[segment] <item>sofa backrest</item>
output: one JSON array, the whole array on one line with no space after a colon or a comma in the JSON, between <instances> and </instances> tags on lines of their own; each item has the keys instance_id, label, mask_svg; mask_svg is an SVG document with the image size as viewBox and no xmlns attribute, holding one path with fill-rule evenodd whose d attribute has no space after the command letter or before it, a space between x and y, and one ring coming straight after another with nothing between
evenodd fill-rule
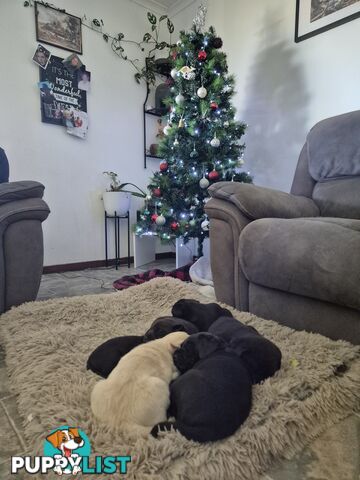
<instances>
[{"instance_id":1,"label":"sofa backrest","mask_svg":"<svg viewBox=\"0 0 360 480\"><path fill-rule=\"evenodd\" d=\"M0 183L8 182L9 180L9 164L4 150L0 147Z\"/></svg>"},{"instance_id":2,"label":"sofa backrest","mask_svg":"<svg viewBox=\"0 0 360 480\"><path fill-rule=\"evenodd\" d=\"M322 216L360 219L360 111L357 111L329 118L318 123L311 129L300 155L291 190L293 194L306 196L312 198L318 206Z\"/></svg>"}]
</instances>

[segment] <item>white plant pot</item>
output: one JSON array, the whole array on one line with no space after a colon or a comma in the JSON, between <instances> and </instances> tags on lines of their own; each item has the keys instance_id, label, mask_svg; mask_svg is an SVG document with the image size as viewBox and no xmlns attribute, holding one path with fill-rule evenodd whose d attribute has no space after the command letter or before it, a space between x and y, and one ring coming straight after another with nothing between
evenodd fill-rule
<instances>
[{"instance_id":1,"label":"white plant pot","mask_svg":"<svg viewBox=\"0 0 360 480\"><path fill-rule=\"evenodd\" d=\"M119 216L124 216L129 212L131 203L131 193L123 192L104 192L103 197L104 207L107 214L113 216L115 213Z\"/></svg>"}]
</instances>

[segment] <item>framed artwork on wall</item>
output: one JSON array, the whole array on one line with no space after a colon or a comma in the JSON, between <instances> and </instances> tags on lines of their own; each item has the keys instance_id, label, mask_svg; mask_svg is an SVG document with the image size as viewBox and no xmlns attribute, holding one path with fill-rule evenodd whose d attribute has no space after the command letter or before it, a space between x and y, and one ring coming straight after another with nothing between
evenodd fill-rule
<instances>
[{"instance_id":1,"label":"framed artwork on wall","mask_svg":"<svg viewBox=\"0 0 360 480\"><path fill-rule=\"evenodd\" d=\"M80 18L67 13L63 10L61 10L36 2L35 3L35 17L37 41L49 44L63 49L82 54L82 32L81 27L82 23Z\"/></svg>"},{"instance_id":2,"label":"framed artwork on wall","mask_svg":"<svg viewBox=\"0 0 360 480\"><path fill-rule=\"evenodd\" d=\"M299 42L307 39L360 17L360 0L296 0L296 13L295 36L295 42Z\"/></svg>"}]
</instances>

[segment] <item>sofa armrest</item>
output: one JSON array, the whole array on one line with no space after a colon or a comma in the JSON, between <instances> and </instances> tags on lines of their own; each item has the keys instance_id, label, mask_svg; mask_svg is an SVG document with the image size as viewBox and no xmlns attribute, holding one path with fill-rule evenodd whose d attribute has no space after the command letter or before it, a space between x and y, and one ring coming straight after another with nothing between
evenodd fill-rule
<instances>
[{"instance_id":1,"label":"sofa armrest","mask_svg":"<svg viewBox=\"0 0 360 480\"><path fill-rule=\"evenodd\" d=\"M20 200L7 203L0 205L0 233L4 231L10 224L23 220L38 220L41 222L47 218L50 212L48 205L40 198L29 198Z\"/></svg>"},{"instance_id":2,"label":"sofa armrest","mask_svg":"<svg viewBox=\"0 0 360 480\"><path fill-rule=\"evenodd\" d=\"M286 218L309 217L315 217L320 215L320 211L312 199L302 196L297 196L276 190L244 183L232 182L219 182L212 185L209 189L211 197L227 201L233 204L248 218L252 220L263 218Z\"/></svg>"},{"instance_id":3,"label":"sofa armrest","mask_svg":"<svg viewBox=\"0 0 360 480\"><path fill-rule=\"evenodd\" d=\"M4 183L0 184L0 206L9 202L21 200L29 198L42 198L44 190L44 187L41 183L33 181L20 181L16 182Z\"/></svg>"}]
</instances>

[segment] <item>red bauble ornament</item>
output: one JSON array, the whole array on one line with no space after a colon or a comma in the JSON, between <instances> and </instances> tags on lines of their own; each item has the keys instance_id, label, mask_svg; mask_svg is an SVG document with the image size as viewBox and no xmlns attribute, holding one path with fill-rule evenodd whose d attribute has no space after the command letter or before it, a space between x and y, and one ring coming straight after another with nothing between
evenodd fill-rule
<instances>
[{"instance_id":1,"label":"red bauble ornament","mask_svg":"<svg viewBox=\"0 0 360 480\"><path fill-rule=\"evenodd\" d=\"M210 101L210 107L213 111L214 110L218 109L218 104L216 102L212 101L211 103Z\"/></svg>"},{"instance_id":2,"label":"red bauble ornament","mask_svg":"<svg viewBox=\"0 0 360 480\"><path fill-rule=\"evenodd\" d=\"M206 60L207 56L207 53L203 50L201 50L198 54L198 59L199 61L203 61Z\"/></svg>"},{"instance_id":3,"label":"red bauble ornament","mask_svg":"<svg viewBox=\"0 0 360 480\"><path fill-rule=\"evenodd\" d=\"M153 196L157 197L161 197L162 193L160 189L161 188L155 188L153 191Z\"/></svg>"},{"instance_id":4,"label":"red bauble ornament","mask_svg":"<svg viewBox=\"0 0 360 480\"><path fill-rule=\"evenodd\" d=\"M168 163L165 161L164 161L160 163L160 167L159 167L161 172L166 172L168 169Z\"/></svg>"},{"instance_id":5,"label":"red bauble ornament","mask_svg":"<svg viewBox=\"0 0 360 480\"><path fill-rule=\"evenodd\" d=\"M177 230L178 226L179 226L177 222L175 222L175 221L171 223L170 226L173 231Z\"/></svg>"},{"instance_id":6,"label":"red bauble ornament","mask_svg":"<svg viewBox=\"0 0 360 480\"><path fill-rule=\"evenodd\" d=\"M215 169L209 173L208 176L209 180L214 181L215 181L219 179L219 174Z\"/></svg>"},{"instance_id":7,"label":"red bauble ornament","mask_svg":"<svg viewBox=\"0 0 360 480\"><path fill-rule=\"evenodd\" d=\"M171 56L173 60L176 60L177 56L177 52L175 50L171 52Z\"/></svg>"},{"instance_id":8,"label":"red bauble ornament","mask_svg":"<svg viewBox=\"0 0 360 480\"><path fill-rule=\"evenodd\" d=\"M157 214L153 214L151 217L152 222L156 222L156 220L158 217L158 215Z\"/></svg>"}]
</instances>

